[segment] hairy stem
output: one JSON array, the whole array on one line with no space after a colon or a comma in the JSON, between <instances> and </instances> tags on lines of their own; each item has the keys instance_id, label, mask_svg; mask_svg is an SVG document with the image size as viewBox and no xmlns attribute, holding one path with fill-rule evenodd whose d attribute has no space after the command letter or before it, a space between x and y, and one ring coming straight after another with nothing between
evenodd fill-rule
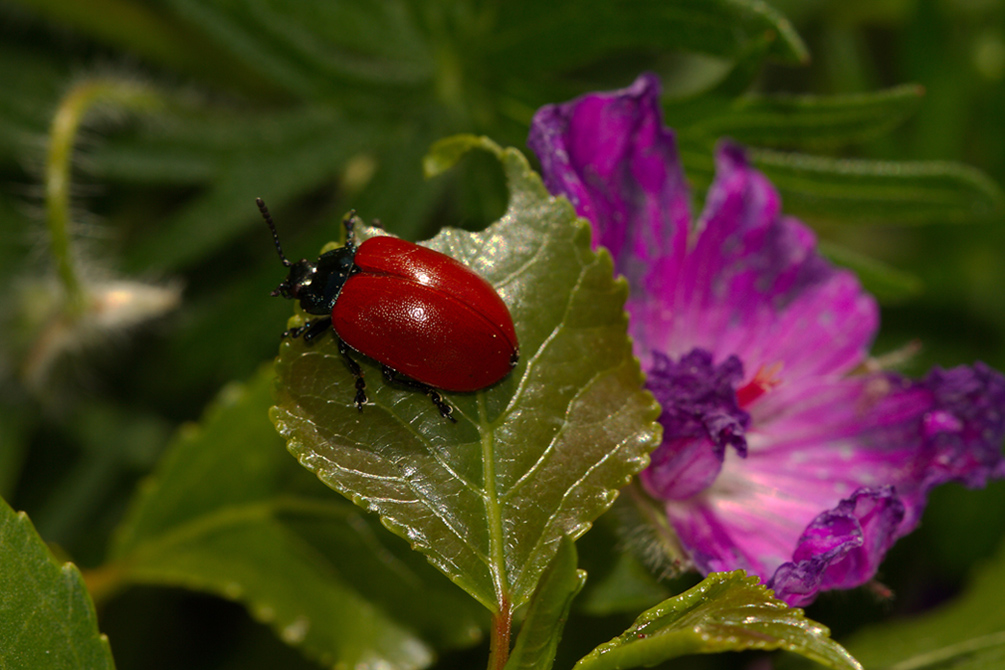
<instances>
[{"instance_id":1,"label":"hairy stem","mask_svg":"<svg viewBox=\"0 0 1005 670\"><path fill-rule=\"evenodd\" d=\"M86 297L76 268L71 245L70 228L70 208L71 170L74 145L85 115L98 104L107 104L132 110L144 110L159 106L160 98L150 88L131 81L103 78L84 80L75 85L60 102L51 125L45 172L46 219L51 241L51 247L58 274L65 290L70 313L78 313L83 310Z\"/></svg>"}]
</instances>

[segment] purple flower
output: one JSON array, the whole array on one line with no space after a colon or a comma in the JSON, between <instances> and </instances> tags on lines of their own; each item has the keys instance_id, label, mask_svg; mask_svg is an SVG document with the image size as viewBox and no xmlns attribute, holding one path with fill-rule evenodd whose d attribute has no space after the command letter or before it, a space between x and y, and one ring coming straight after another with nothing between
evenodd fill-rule
<instances>
[{"instance_id":1,"label":"purple flower","mask_svg":"<svg viewBox=\"0 0 1005 670\"><path fill-rule=\"evenodd\" d=\"M794 605L808 604L823 590L855 587L870 580L890 546L917 526L930 489L952 480L975 488L1005 474L1001 446L1005 432L1005 377L982 364L946 370L936 368L920 381L868 369L867 354L878 325L878 308L851 272L833 266L819 255L811 229L782 213L779 194L764 176L750 167L741 148L724 141L716 152L716 175L701 218L692 226L688 192L672 131L662 125L657 78L644 74L630 87L541 108L533 120L529 143L540 159L548 189L566 196L595 229L595 244L609 248L618 271L630 280L631 332L651 390L663 405L664 440L640 478L647 492L664 503L667 517L702 573L742 568L763 578L780 598Z\"/></svg>"}]
</instances>

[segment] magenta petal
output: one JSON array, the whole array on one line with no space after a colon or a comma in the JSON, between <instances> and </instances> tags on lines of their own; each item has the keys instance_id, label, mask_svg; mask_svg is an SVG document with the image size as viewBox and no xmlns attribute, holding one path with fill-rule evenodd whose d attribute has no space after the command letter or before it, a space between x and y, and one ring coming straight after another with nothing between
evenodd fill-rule
<instances>
[{"instance_id":1,"label":"magenta petal","mask_svg":"<svg viewBox=\"0 0 1005 670\"><path fill-rule=\"evenodd\" d=\"M898 422L889 421L883 426L882 437L892 443L899 440L901 449L916 445L912 454L910 476L891 477L907 507L907 516L901 530L901 536L916 527L926 503L928 492L936 486L949 481L956 481L972 488L984 487L990 478L1005 478L1005 460L1001 447L1005 434L1005 376L978 361L973 367L961 366L948 370L936 367L922 381L912 381L888 374L893 390L890 397L909 395L919 396L925 406L916 415L904 417ZM902 466L900 473L906 473L906 467Z\"/></svg>"},{"instance_id":2,"label":"magenta petal","mask_svg":"<svg viewBox=\"0 0 1005 670\"><path fill-rule=\"evenodd\" d=\"M688 438L678 438L665 441L650 455L650 466L639 475L640 480L648 492L655 497L664 500L687 499L699 493L710 485L718 476L724 455L716 446L709 437L702 435Z\"/></svg>"},{"instance_id":3,"label":"magenta petal","mask_svg":"<svg viewBox=\"0 0 1005 670\"><path fill-rule=\"evenodd\" d=\"M631 315L637 350L642 356L655 347L647 341L647 325L656 321L661 304L651 298L667 293L675 283L674 273L679 269L686 248L690 224L689 195L673 132L663 126L659 81L653 74L643 74L630 86L619 91L590 94L564 104L544 106L535 114L527 144L539 157L545 182L551 193L568 197L579 215L590 220L594 233L594 245L606 247L613 256L616 271L628 279L633 291L626 306Z\"/></svg>"},{"instance_id":4,"label":"magenta petal","mask_svg":"<svg viewBox=\"0 0 1005 670\"><path fill-rule=\"evenodd\" d=\"M567 103L542 107L532 121L528 144L540 159L545 183L552 193L566 195L580 214L594 224L595 244L606 247L614 257L617 271L631 278L633 269L650 264L684 245L690 220L687 188L680 162L673 132L663 126L659 100L660 84L654 74L642 74L630 87L617 91L585 95Z\"/></svg>"},{"instance_id":5,"label":"magenta petal","mask_svg":"<svg viewBox=\"0 0 1005 670\"><path fill-rule=\"evenodd\" d=\"M922 418L921 428L924 438L940 452L925 485L932 486L950 479L958 480L970 487L985 486L988 477L1005 477L1005 463L1001 451L1001 444L1005 435L1005 376L978 361L973 367L963 366L947 370L936 367L919 383L932 393L932 409Z\"/></svg>"},{"instance_id":6,"label":"magenta petal","mask_svg":"<svg viewBox=\"0 0 1005 670\"><path fill-rule=\"evenodd\" d=\"M841 501L837 507L821 514L807 528L798 542L791 561L780 566L766 585L774 590L776 596L794 606L809 605L820 591L838 588L852 588L865 583L873 577L881 561L898 536L897 532L904 515L904 508L890 486L879 489L861 489L850 498Z\"/></svg>"},{"instance_id":7,"label":"magenta petal","mask_svg":"<svg viewBox=\"0 0 1005 670\"><path fill-rule=\"evenodd\" d=\"M752 408L751 440L758 453L746 461L746 476L755 480L772 479L781 487L786 479L779 471L796 472L805 481L819 481L819 491L830 489L834 497L844 497L859 487L894 486L906 512L898 537L907 534L917 525L932 487L953 480L972 487L984 486L990 478L1005 477L1005 459L1000 448L1005 437L1005 377L981 363L947 370L936 368L924 379L916 382L891 373L834 380L819 380L779 387Z\"/></svg>"},{"instance_id":8,"label":"magenta petal","mask_svg":"<svg viewBox=\"0 0 1005 670\"><path fill-rule=\"evenodd\" d=\"M758 555L748 553L734 541L735 528L726 525L714 510L699 504L687 505L668 503L666 507L667 517L687 550L696 569L704 575L711 573L743 569L748 572L763 577L770 573L762 563Z\"/></svg>"},{"instance_id":9,"label":"magenta petal","mask_svg":"<svg viewBox=\"0 0 1005 670\"><path fill-rule=\"evenodd\" d=\"M982 364L945 371L937 369L919 382L887 373L857 377L804 379L772 390L750 409L751 424L747 431L748 455L744 461L726 458L713 485L692 501L667 500L667 514L700 569L724 570L746 568L766 579L772 575L787 601L805 605L817 591L856 586L871 578L891 543L917 526L931 487L952 480L978 487L990 478L1005 476L1005 461L1000 448L1005 435L1005 377ZM876 516L864 506L871 495L874 502L884 514Z\"/></svg>"},{"instance_id":10,"label":"magenta petal","mask_svg":"<svg viewBox=\"0 0 1005 670\"><path fill-rule=\"evenodd\" d=\"M717 361L734 354L742 360L749 379L763 367L781 364L783 378L845 373L864 360L878 323L878 307L850 272L835 268L817 253L815 235L799 221L781 216L778 193L766 178L747 164L743 151L734 144L722 143L717 155L717 177L711 189L693 248L688 253L672 295L663 297L665 319L658 348L673 356L699 346L712 352Z\"/></svg>"}]
</instances>

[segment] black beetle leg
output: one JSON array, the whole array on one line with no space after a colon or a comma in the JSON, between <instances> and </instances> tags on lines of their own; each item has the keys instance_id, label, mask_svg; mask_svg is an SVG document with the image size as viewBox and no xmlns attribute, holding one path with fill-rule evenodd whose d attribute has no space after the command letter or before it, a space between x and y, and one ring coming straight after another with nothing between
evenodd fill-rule
<instances>
[{"instance_id":1,"label":"black beetle leg","mask_svg":"<svg viewBox=\"0 0 1005 670\"><path fill-rule=\"evenodd\" d=\"M298 327L290 329L282 333L281 338L289 337L294 338L302 337L303 341L308 345L312 344L314 340L323 335L331 328L331 317L324 317L311 320Z\"/></svg>"},{"instance_id":2,"label":"black beetle leg","mask_svg":"<svg viewBox=\"0 0 1005 670\"><path fill-rule=\"evenodd\" d=\"M400 376L398 372L386 365L382 365L382 369L383 375L388 382L393 384L397 384L421 391L428 396L444 418L456 423L456 418L452 416L453 409L442 397L438 391L430 386L405 377Z\"/></svg>"},{"instance_id":3,"label":"black beetle leg","mask_svg":"<svg viewBox=\"0 0 1005 670\"><path fill-rule=\"evenodd\" d=\"M363 407L367 402L367 397L365 391L365 381L360 366L350 355L348 346L339 338L338 343L339 350L350 371L356 379L355 385L356 391L354 402L361 413L363 411Z\"/></svg>"}]
</instances>

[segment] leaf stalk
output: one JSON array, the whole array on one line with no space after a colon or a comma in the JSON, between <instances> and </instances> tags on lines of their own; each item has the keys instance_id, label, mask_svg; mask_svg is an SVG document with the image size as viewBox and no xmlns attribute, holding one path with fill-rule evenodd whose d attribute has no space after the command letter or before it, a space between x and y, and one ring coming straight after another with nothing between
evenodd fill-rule
<instances>
[{"instance_id":1,"label":"leaf stalk","mask_svg":"<svg viewBox=\"0 0 1005 670\"><path fill-rule=\"evenodd\" d=\"M488 665L488 670L503 670L508 660L510 651L510 641L512 622L511 604L507 599L501 603L500 611L493 615L492 630L490 645L490 653Z\"/></svg>"}]
</instances>

